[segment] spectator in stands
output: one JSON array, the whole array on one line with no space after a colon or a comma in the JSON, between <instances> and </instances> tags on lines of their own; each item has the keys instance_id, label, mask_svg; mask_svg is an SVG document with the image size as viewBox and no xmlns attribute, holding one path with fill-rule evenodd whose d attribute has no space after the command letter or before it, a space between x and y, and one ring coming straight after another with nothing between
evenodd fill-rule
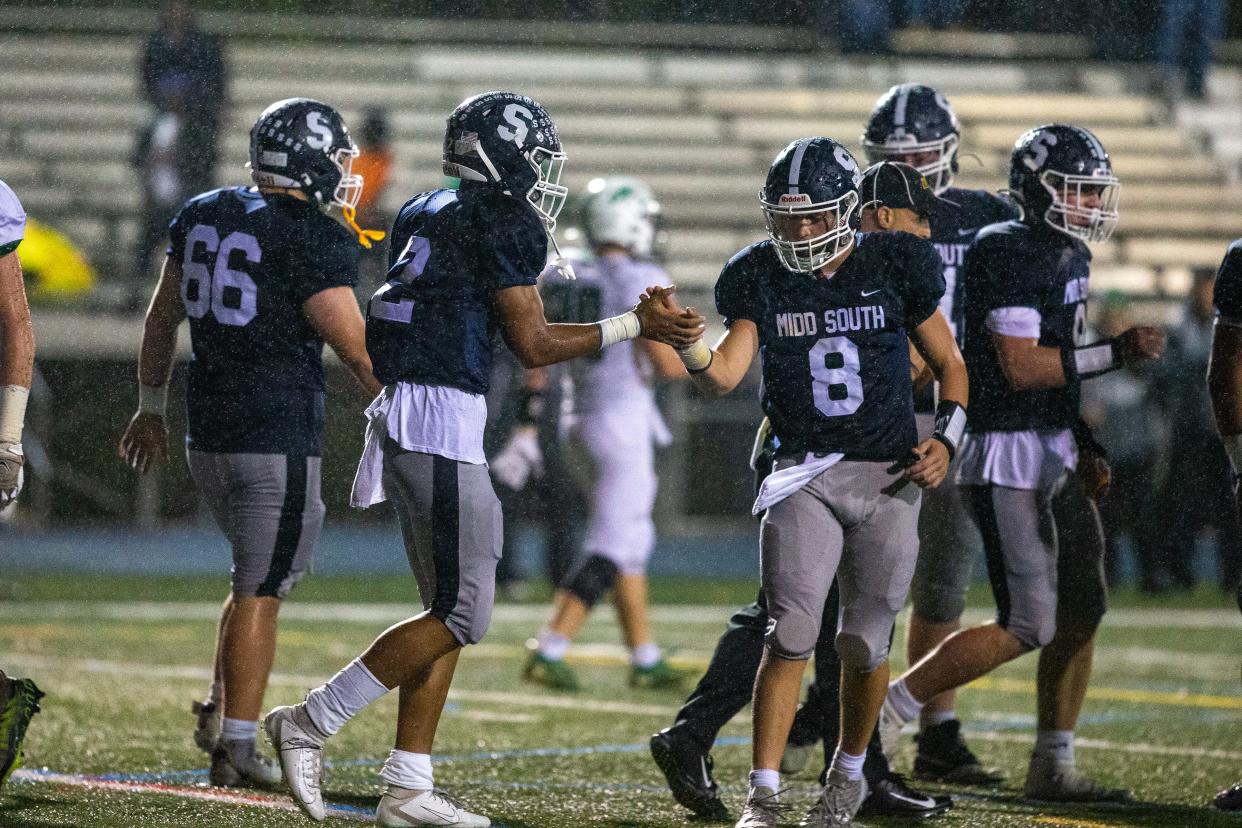
<instances>
[{"instance_id":1,"label":"spectator in stands","mask_svg":"<svg viewBox=\"0 0 1242 828\"><path fill-rule=\"evenodd\" d=\"M892 23L892 9L889 0L820 0L817 9L817 20L821 43L826 43L835 38L841 51L847 53L866 53L883 54L889 51L888 37Z\"/></svg>"},{"instance_id":2,"label":"spectator in stands","mask_svg":"<svg viewBox=\"0 0 1242 828\"><path fill-rule=\"evenodd\" d=\"M908 27L928 27L939 30L959 27L966 11L966 0L903 0L906 23Z\"/></svg>"},{"instance_id":3,"label":"spectator in stands","mask_svg":"<svg viewBox=\"0 0 1242 828\"><path fill-rule=\"evenodd\" d=\"M1138 366L1130 366L1103 376L1083 386L1082 414L1107 452L1111 470L1111 486L1099 506L1106 537L1106 572L1110 585L1119 582L1122 537L1128 537L1136 559L1141 587L1146 591L1155 590L1159 584L1151 509L1151 501L1158 463L1167 440L1162 413L1153 396L1150 371ZM1115 337L1134 325L1128 301L1118 294L1105 297L1097 326L1098 334L1091 340Z\"/></svg>"},{"instance_id":4,"label":"spectator in stands","mask_svg":"<svg viewBox=\"0 0 1242 828\"><path fill-rule=\"evenodd\" d=\"M227 74L221 46L216 36L199 29L194 11L185 0L170 0L161 7L157 29L148 38L140 63L141 86L144 98L159 110L164 111L169 95L181 97L184 119L180 162L185 191L191 193L212 189L217 155L217 140L227 96Z\"/></svg>"},{"instance_id":5,"label":"spectator in stands","mask_svg":"<svg viewBox=\"0 0 1242 828\"><path fill-rule=\"evenodd\" d=\"M353 163L353 172L363 177L364 182L363 191L359 199L356 217L361 226L376 227L388 227L392 218L383 209L383 198L391 179L395 164L394 154L391 143L391 127L387 111L381 107L368 107L363 114L363 120L357 135L360 153ZM371 247L371 252L383 262L387 259L386 245L377 245Z\"/></svg>"},{"instance_id":6,"label":"spectator in stands","mask_svg":"<svg viewBox=\"0 0 1242 828\"><path fill-rule=\"evenodd\" d=\"M1183 92L1192 99L1202 99L1205 93L1205 78L1212 61L1215 45L1222 35L1224 24L1225 0L1164 0L1157 45L1157 56L1168 94L1175 95ZM1185 74L1179 79L1179 69Z\"/></svg>"},{"instance_id":7,"label":"spectator in stands","mask_svg":"<svg viewBox=\"0 0 1242 828\"><path fill-rule=\"evenodd\" d=\"M168 225L180 205L194 192L185 173L183 159L188 149L185 142L186 124L185 108L186 92L181 83L171 78L161 83L155 94L156 111L147 125L139 131L130 162L138 170L143 190L142 211L133 268L134 278L141 282L154 270L152 256L166 239Z\"/></svg>"},{"instance_id":8,"label":"spectator in stands","mask_svg":"<svg viewBox=\"0 0 1242 828\"><path fill-rule=\"evenodd\" d=\"M1159 501L1164 511L1160 525L1167 527L1162 547L1162 561L1174 586L1188 590L1194 584L1193 553L1197 534L1204 530L1214 530L1220 566L1220 585L1231 593L1237 581L1242 553L1242 530L1233 493L1231 466L1216 430L1205 378L1210 351L1215 313L1212 302L1215 271L1202 269L1196 270L1183 321L1170 330L1168 350L1157 377L1160 387L1157 398L1168 408L1170 442L1167 481Z\"/></svg>"}]
</instances>

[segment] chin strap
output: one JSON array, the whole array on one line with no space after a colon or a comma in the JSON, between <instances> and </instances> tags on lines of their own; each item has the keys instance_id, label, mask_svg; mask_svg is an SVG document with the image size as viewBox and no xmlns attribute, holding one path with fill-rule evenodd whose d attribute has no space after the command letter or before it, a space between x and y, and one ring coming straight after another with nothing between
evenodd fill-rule
<instances>
[{"instance_id":1,"label":"chin strap","mask_svg":"<svg viewBox=\"0 0 1242 828\"><path fill-rule=\"evenodd\" d=\"M383 240L387 234L383 231L361 228L356 221L356 210L352 207L342 207L342 213L346 223L357 235L359 243L363 248L370 249L374 243Z\"/></svg>"}]
</instances>

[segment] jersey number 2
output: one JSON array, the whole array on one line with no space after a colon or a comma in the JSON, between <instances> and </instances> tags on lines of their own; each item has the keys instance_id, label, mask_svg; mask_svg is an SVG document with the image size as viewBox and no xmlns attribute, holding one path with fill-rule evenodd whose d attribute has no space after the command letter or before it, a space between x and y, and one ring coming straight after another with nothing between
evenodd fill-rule
<instances>
[{"instance_id":1,"label":"jersey number 2","mask_svg":"<svg viewBox=\"0 0 1242 828\"><path fill-rule=\"evenodd\" d=\"M180 294L188 316L195 319L203 318L209 310L219 323L231 326L244 326L255 318L257 311L257 287L249 274L229 267L229 259L235 251L241 252L248 263L257 264L261 261L261 250L254 236L239 232L232 232L221 241L216 227L201 224L193 226L186 239ZM214 260L214 267L210 269L206 263L193 261L193 254L199 243Z\"/></svg>"},{"instance_id":2,"label":"jersey number 2","mask_svg":"<svg viewBox=\"0 0 1242 828\"><path fill-rule=\"evenodd\" d=\"M841 336L819 339L808 353L812 385L812 393L815 407L826 416L843 416L855 413L863 402L863 390L858 349L850 339Z\"/></svg>"}]
</instances>

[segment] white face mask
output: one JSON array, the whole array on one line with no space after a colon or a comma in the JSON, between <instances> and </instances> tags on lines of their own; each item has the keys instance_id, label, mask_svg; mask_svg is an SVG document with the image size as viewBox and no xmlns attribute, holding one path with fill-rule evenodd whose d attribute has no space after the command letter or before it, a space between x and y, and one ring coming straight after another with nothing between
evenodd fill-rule
<instances>
[{"instance_id":1,"label":"white face mask","mask_svg":"<svg viewBox=\"0 0 1242 828\"><path fill-rule=\"evenodd\" d=\"M812 203L808 200L800 203L773 204L764 200L761 192L760 202L765 218L768 234L774 245L779 259L789 271L801 273L814 273L852 246L855 232L851 224L852 215L859 205L858 193L852 190L837 199L825 202ZM828 213L828 228L824 233L805 239L784 238L781 217L803 217Z\"/></svg>"},{"instance_id":2,"label":"white face mask","mask_svg":"<svg viewBox=\"0 0 1242 828\"><path fill-rule=\"evenodd\" d=\"M1102 242L1110 238L1119 220L1119 202L1120 180L1110 174L1091 176L1066 174L1048 169L1040 177L1040 182L1053 198L1044 215L1045 222L1056 230L1087 242ZM1091 200L1094 195L1097 207L1084 206L1084 201Z\"/></svg>"}]
</instances>

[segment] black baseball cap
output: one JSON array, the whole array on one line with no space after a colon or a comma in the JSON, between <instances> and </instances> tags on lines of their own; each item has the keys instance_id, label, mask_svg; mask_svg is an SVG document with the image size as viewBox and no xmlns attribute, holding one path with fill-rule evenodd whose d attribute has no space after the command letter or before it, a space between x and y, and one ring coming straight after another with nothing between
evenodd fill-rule
<instances>
[{"instance_id":1,"label":"black baseball cap","mask_svg":"<svg viewBox=\"0 0 1242 828\"><path fill-rule=\"evenodd\" d=\"M936 196L928 180L914 167L906 163L894 161L881 161L866 168L860 188L861 205L864 209L884 206L896 209L910 209L923 218L931 215L937 201L947 201Z\"/></svg>"}]
</instances>

